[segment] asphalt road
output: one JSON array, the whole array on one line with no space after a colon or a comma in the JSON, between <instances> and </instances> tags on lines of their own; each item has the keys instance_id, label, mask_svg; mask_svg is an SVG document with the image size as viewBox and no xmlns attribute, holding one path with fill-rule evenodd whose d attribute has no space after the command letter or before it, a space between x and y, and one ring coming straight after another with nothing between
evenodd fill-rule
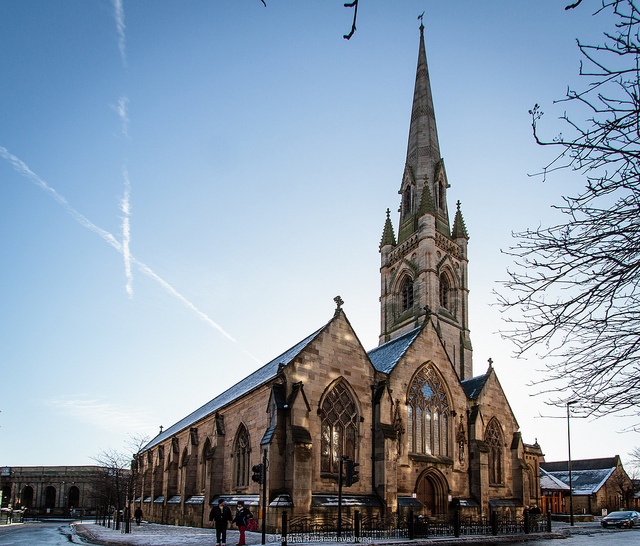
<instances>
[{"instance_id":1,"label":"asphalt road","mask_svg":"<svg viewBox=\"0 0 640 546\"><path fill-rule=\"evenodd\" d=\"M612 529L595 532L590 534L577 534L565 539L547 540L549 539L523 542L504 542L489 544L485 543L483 546L555 546L638 546L640 543L640 529L623 530Z\"/></svg>"},{"instance_id":2,"label":"asphalt road","mask_svg":"<svg viewBox=\"0 0 640 546\"><path fill-rule=\"evenodd\" d=\"M44 523L27 523L20 525L4 526L0 527L0 545L5 546L68 546L71 544L86 544L75 537L75 543L72 538L72 534L69 523L59 522L48 522Z\"/></svg>"}]
</instances>

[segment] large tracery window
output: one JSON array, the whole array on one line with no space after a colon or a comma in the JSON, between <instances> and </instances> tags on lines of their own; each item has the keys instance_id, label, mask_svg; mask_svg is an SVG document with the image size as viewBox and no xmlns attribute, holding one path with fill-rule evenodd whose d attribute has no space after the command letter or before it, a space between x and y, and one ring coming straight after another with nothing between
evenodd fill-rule
<instances>
[{"instance_id":1,"label":"large tracery window","mask_svg":"<svg viewBox=\"0 0 640 546\"><path fill-rule=\"evenodd\" d=\"M321 472L337 473L339 469L339 460L340 454L355 461L357 449L358 427L358 412L354 401L342 379L327 393L321 405L320 411L321 417Z\"/></svg>"},{"instance_id":2,"label":"large tracery window","mask_svg":"<svg viewBox=\"0 0 640 546\"><path fill-rule=\"evenodd\" d=\"M408 391L408 451L416 453L425 453L440 456L450 457L449 423L450 417L450 404L442 380L431 364L427 364L416 373Z\"/></svg>"},{"instance_id":3,"label":"large tracery window","mask_svg":"<svg viewBox=\"0 0 640 546\"><path fill-rule=\"evenodd\" d=\"M248 432L244 424L241 424L236 435L233 452L234 462L233 478L236 487L244 487L248 486L249 482L250 452L250 441Z\"/></svg>"},{"instance_id":4,"label":"large tracery window","mask_svg":"<svg viewBox=\"0 0 640 546\"><path fill-rule=\"evenodd\" d=\"M411 278L407 276L404 279L401 284L400 295L401 293L401 302L402 312L406 311L412 308L414 303L414 299L413 282Z\"/></svg>"},{"instance_id":5,"label":"large tracery window","mask_svg":"<svg viewBox=\"0 0 640 546\"><path fill-rule=\"evenodd\" d=\"M485 432L485 441L489 449L489 482L492 484L502 484L503 442L501 428L499 423L496 418L493 418L486 427Z\"/></svg>"}]
</instances>

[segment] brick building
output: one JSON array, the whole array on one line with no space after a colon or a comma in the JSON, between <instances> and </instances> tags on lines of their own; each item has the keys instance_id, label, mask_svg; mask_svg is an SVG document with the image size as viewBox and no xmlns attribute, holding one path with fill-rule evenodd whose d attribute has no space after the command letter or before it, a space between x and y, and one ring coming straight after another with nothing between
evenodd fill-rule
<instances>
[{"instance_id":1,"label":"brick building","mask_svg":"<svg viewBox=\"0 0 640 546\"><path fill-rule=\"evenodd\" d=\"M597 515L603 515L603 511L609 512L617 510L635 508L635 491L633 482L625 472L620 458L617 454L615 457L576 460L572 461L571 484L573 491L573 509L575 514L583 513ZM542 475L542 495L546 498L552 498L560 493L561 503L550 507L553 513L569 513L569 473L568 460L557 462L541 462L540 466ZM554 481L556 485L551 484L550 479Z\"/></svg>"},{"instance_id":2,"label":"brick building","mask_svg":"<svg viewBox=\"0 0 640 546\"><path fill-rule=\"evenodd\" d=\"M337 297L335 313L328 322L299 343L154 438L136 458L137 485L136 504L150 521L187 525L206 524L210 504L220 496L258 506L260 486L250 480L251 468L267 457L267 501L269 525L276 525L282 508L294 515L322 514L335 509L341 454L359 463L360 480L343 493L347 512L357 506L363 513L398 513L411 507L429 514L445 514L454 507L487 515L492 510L521 511L524 505L539 502L539 446L523 444L517 422L491 363L483 375L473 376L468 310L467 246L469 237L458 202L451 226L447 200L448 179L440 152L421 25L417 70L406 161L400 186L401 202L397 240L388 210L381 241L381 319L380 346L368 352L362 346Z\"/></svg>"}]
</instances>

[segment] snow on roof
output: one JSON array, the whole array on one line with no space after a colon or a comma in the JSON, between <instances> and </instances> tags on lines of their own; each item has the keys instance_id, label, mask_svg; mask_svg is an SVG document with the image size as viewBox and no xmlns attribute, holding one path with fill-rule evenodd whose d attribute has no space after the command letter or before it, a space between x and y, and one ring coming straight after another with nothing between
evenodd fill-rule
<instances>
[{"instance_id":1,"label":"snow on roof","mask_svg":"<svg viewBox=\"0 0 640 546\"><path fill-rule=\"evenodd\" d=\"M490 371L482 375L474 377L467 380L462 381L461 383L467 395L471 399L476 399L482 390L490 374Z\"/></svg>"},{"instance_id":2,"label":"snow on roof","mask_svg":"<svg viewBox=\"0 0 640 546\"><path fill-rule=\"evenodd\" d=\"M551 474L547 472L540 468L540 486L541 490L564 490L569 491L569 486Z\"/></svg>"},{"instance_id":3,"label":"snow on roof","mask_svg":"<svg viewBox=\"0 0 640 546\"><path fill-rule=\"evenodd\" d=\"M590 495L596 493L605 483L614 471L615 467L607 469L577 470L572 470L571 483L574 495ZM547 472L547 474L564 483L569 489L569 471L564 471ZM541 480L541 488L542 486L542 478Z\"/></svg>"},{"instance_id":4,"label":"snow on roof","mask_svg":"<svg viewBox=\"0 0 640 546\"><path fill-rule=\"evenodd\" d=\"M386 373L390 373L401 358L416 338L424 326L420 326L395 339L369 351L368 355L372 363L376 370Z\"/></svg>"},{"instance_id":5,"label":"snow on roof","mask_svg":"<svg viewBox=\"0 0 640 546\"><path fill-rule=\"evenodd\" d=\"M321 328L248 376L181 420L162 432L148 443L141 451L150 449L179 432L220 409L243 395L269 381L277 375L280 365L287 365L326 327L328 323Z\"/></svg>"}]
</instances>

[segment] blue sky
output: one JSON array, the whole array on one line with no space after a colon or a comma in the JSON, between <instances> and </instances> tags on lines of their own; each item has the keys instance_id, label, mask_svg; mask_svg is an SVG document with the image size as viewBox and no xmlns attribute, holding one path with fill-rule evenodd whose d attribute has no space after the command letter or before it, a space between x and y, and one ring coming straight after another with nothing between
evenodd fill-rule
<instances>
[{"instance_id":1,"label":"blue sky","mask_svg":"<svg viewBox=\"0 0 640 546\"><path fill-rule=\"evenodd\" d=\"M131 434L156 435L159 425L169 426L324 324L334 312L333 296L342 295L346 313L366 349L376 347L379 330L379 243L387 207L395 212L405 157L419 37L417 16L424 11L425 36L441 149L450 183L449 207L459 198L470 235L470 315L475 374L484 373L490 356L528 443L538 439L549 460L566 459L566 423L563 412L549 408L527 383L536 378L537 360L513 361L510 345L495 332L503 327L492 291L510 263L499 251L512 244L511 232L553 220L550 205L582 181L566 172L547 183L532 177L552 156L533 142L527 110L538 102L546 113L542 129L555 135L562 108L551 104L579 79L576 39L599 40L602 21L590 17L595 0L569 13L559 0L436 3L407 0L361 0L356 34L346 42L353 14L338 1L204 1L67 0L60 2L4 0L0 5L0 250L4 257L0 281L2 392L0 399L0 466L92 464L91 457L106 448L122 449ZM572 421L572 457L626 456L639 443L637 434L619 434L627 420Z\"/></svg>"}]
</instances>

